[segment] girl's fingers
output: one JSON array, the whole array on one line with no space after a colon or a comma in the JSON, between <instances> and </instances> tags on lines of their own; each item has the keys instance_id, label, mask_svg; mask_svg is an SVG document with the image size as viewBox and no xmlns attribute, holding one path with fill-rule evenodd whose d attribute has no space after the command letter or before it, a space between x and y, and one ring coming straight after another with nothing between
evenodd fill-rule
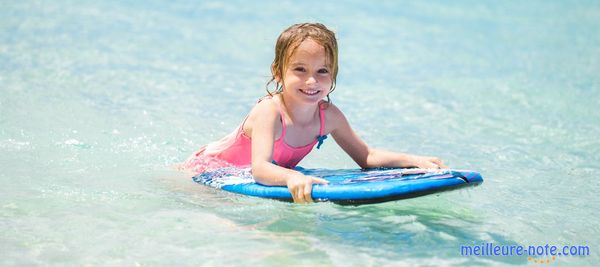
<instances>
[{"instance_id":1,"label":"girl's fingers","mask_svg":"<svg viewBox=\"0 0 600 267\"><path fill-rule=\"evenodd\" d=\"M437 158L434 158L433 162L438 166L438 168L442 169L446 169L448 168L443 162L443 161Z\"/></svg>"},{"instance_id":2,"label":"girl's fingers","mask_svg":"<svg viewBox=\"0 0 600 267\"><path fill-rule=\"evenodd\" d=\"M303 194L301 194L301 188L300 186L296 186L296 187L289 188L289 190L292 196L294 202L297 203L303 203Z\"/></svg>"},{"instance_id":3,"label":"girl's fingers","mask_svg":"<svg viewBox=\"0 0 600 267\"><path fill-rule=\"evenodd\" d=\"M330 182L326 180L321 178L313 177L312 178L312 182L318 184L327 184Z\"/></svg>"},{"instance_id":4,"label":"girl's fingers","mask_svg":"<svg viewBox=\"0 0 600 267\"><path fill-rule=\"evenodd\" d=\"M309 180L303 183L299 183L291 186L289 190L295 203L307 203L314 202L312 198L312 184L327 184L330 182L321 178L308 176Z\"/></svg>"},{"instance_id":5,"label":"girl's fingers","mask_svg":"<svg viewBox=\"0 0 600 267\"><path fill-rule=\"evenodd\" d=\"M302 188L300 187L299 186L296 190L295 195L296 193L297 203L305 203L304 196L302 192Z\"/></svg>"},{"instance_id":6,"label":"girl's fingers","mask_svg":"<svg viewBox=\"0 0 600 267\"><path fill-rule=\"evenodd\" d=\"M424 167L427 169L437 169L440 167L431 161L425 161L426 166Z\"/></svg>"},{"instance_id":7,"label":"girl's fingers","mask_svg":"<svg viewBox=\"0 0 600 267\"><path fill-rule=\"evenodd\" d=\"M434 157L431 158L430 157L428 161L434 165L433 168L438 169L445 169L449 168L443 163L443 161L438 158Z\"/></svg>"},{"instance_id":8,"label":"girl's fingers","mask_svg":"<svg viewBox=\"0 0 600 267\"><path fill-rule=\"evenodd\" d=\"M440 164L441 166L441 161L437 158L433 157L435 158L431 158L430 161L431 162L434 164L435 164L435 168L439 169L441 167Z\"/></svg>"},{"instance_id":9,"label":"girl's fingers","mask_svg":"<svg viewBox=\"0 0 600 267\"><path fill-rule=\"evenodd\" d=\"M306 184L304 188L303 196L305 201L309 203L312 202L313 202L311 195L312 189L312 184Z\"/></svg>"},{"instance_id":10,"label":"girl's fingers","mask_svg":"<svg viewBox=\"0 0 600 267\"><path fill-rule=\"evenodd\" d=\"M296 195L296 190L291 188L289 188L289 190L294 202L297 203L298 203L299 200L298 199Z\"/></svg>"}]
</instances>

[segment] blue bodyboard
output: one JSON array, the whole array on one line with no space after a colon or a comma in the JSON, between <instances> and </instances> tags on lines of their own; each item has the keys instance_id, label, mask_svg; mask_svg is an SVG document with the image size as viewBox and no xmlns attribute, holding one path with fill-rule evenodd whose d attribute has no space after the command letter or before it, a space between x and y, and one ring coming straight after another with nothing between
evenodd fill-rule
<instances>
[{"instance_id":1,"label":"blue bodyboard","mask_svg":"<svg viewBox=\"0 0 600 267\"><path fill-rule=\"evenodd\" d=\"M483 183L483 178L478 172L463 170L431 170L431 171L411 169L387 168L370 169L366 170L358 169L344 169L340 170L322 169L305 169L297 166L296 170L308 175L322 178L328 180L329 184L324 185L318 184L313 184L312 197L315 201L329 201L341 204L363 204L384 202L415 197L477 185ZM246 195L288 201L292 201L291 195L286 186L267 186L256 183L253 178L249 169L229 168L224 168L213 171L202 173L193 177L193 181L230 192Z\"/></svg>"}]
</instances>

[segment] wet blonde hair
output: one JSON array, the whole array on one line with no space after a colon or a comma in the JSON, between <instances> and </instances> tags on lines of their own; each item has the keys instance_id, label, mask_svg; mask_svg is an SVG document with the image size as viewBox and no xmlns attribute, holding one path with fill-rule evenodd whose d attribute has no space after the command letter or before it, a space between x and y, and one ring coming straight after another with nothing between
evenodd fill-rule
<instances>
[{"instance_id":1,"label":"wet blonde hair","mask_svg":"<svg viewBox=\"0 0 600 267\"><path fill-rule=\"evenodd\" d=\"M326 59L326 63L328 66L332 80L332 85L329 93L335 90L338 67L338 51L335 33L320 23L302 23L292 25L281 33L277 40L275 50L275 57L271 66L272 75L271 79L266 85L269 96L282 92L283 88L283 76L291 58L300 44L307 39L311 39L320 45L325 49ZM269 85L275 81L275 91L269 91ZM327 94L327 101L330 102L329 94Z\"/></svg>"}]
</instances>

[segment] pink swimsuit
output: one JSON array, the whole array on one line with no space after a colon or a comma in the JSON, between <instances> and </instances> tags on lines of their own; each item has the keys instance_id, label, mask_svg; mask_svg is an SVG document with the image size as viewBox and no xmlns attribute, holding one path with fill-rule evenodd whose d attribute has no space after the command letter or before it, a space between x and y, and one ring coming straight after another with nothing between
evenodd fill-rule
<instances>
[{"instance_id":1,"label":"pink swimsuit","mask_svg":"<svg viewBox=\"0 0 600 267\"><path fill-rule=\"evenodd\" d=\"M251 166L251 138L246 135L243 130L243 126L247 118L244 121L235 131L218 141L209 144L202 147L182 164L182 168L199 173L208 171L223 167L232 166L245 168ZM314 141L304 146L298 147L294 147L289 145L283 140L286 132L286 124L282 110L279 108L280 117L282 125L282 129L281 136L274 142L273 155L273 163L286 168L294 168L312 149L318 142L317 149L327 137L323 135L325 124L324 109L320 103L319 113L320 119L320 125L319 136L315 137ZM265 98L261 98L258 102L262 101Z\"/></svg>"}]
</instances>

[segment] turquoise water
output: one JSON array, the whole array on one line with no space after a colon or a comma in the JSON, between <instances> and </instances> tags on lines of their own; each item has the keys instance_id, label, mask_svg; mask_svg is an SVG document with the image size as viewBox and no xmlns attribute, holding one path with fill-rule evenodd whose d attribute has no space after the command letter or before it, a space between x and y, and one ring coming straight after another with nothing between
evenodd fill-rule
<instances>
[{"instance_id":1,"label":"turquoise water","mask_svg":"<svg viewBox=\"0 0 600 267\"><path fill-rule=\"evenodd\" d=\"M276 266L513 265L536 265L525 257L461 257L459 246L489 242L499 245L582 245L591 247L588 257L561 256L552 265L594 266L598 261L600 189L600 4L595 1L432 1L364 3L360 1L340 3L274 1L270 2L118 1L60 1L1 1L0 10L0 265L112 265L175 266L220 265ZM441 157L453 168L480 170L486 181L477 188L376 205L342 206L329 203L299 205L234 195L195 184L169 166L182 161L202 144L219 138L237 126L264 90L276 36L292 22L321 21L337 32L340 46L340 71L333 101L344 111L357 132L373 147ZM311 168L356 168L353 162L329 139L319 151L311 153L300 165Z\"/></svg>"}]
</instances>

